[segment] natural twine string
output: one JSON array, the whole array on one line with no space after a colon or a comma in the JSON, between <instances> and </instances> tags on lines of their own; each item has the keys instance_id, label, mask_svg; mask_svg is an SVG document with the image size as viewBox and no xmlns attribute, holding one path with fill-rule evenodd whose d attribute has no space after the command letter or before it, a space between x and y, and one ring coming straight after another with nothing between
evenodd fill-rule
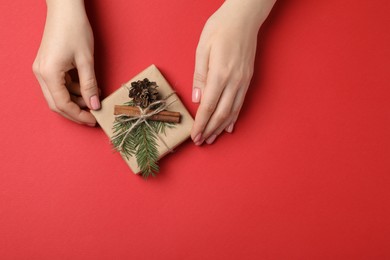
<instances>
[{"instance_id":1,"label":"natural twine string","mask_svg":"<svg viewBox=\"0 0 390 260\"><path fill-rule=\"evenodd\" d=\"M154 102L144 109L139 106L135 106L140 110L140 115L131 117L127 115L123 114L115 115L115 119L123 123L131 121L135 121L131 127L127 130L118 135L115 136L112 140L116 139L123 135L125 135L122 140L117 149L120 151L122 151L124 143L126 139L133 129L134 129L141 124L144 123L153 131L159 139L170 152L174 152L173 151L160 136L158 132L153 128L150 125L147 120L152 116L155 115L164 110L178 100L176 99L167 104L167 101L168 98L175 94L175 92L173 92L167 96L163 99ZM158 104L158 108L154 110L150 108L157 106Z\"/></svg>"}]
</instances>

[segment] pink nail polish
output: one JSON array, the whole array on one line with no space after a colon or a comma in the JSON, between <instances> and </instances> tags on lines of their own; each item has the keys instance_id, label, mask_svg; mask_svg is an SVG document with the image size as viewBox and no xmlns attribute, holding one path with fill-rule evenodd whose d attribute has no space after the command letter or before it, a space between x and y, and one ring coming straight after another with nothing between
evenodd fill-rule
<instances>
[{"instance_id":1,"label":"pink nail polish","mask_svg":"<svg viewBox=\"0 0 390 260\"><path fill-rule=\"evenodd\" d=\"M210 136L206 141L207 144L212 144L215 140L217 136L218 135L213 134L215 135Z\"/></svg>"},{"instance_id":2,"label":"pink nail polish","mask_svg":"<svg viewBox=\"0 0 390 260\"><path fill-rule=\"evenodd\" d=\"M195 143L196 146L201 146L203 144L204 140L203 138L201 141L200 139L200 141Z\"/></svg>"},{"instance_id":3,"label":"pink nail polish","mask_svg":"<svg viewBox=\"0 0 390 260\"><path fill-rule=\"evenodd\" d=\"M198 143L201 139L202 135L200 132L194 139L193 141L194 143Z\"/></svg>"},{"instance_id":4,"label":"pink nail polish","mask_svg":"<svg viewBox=\"0 0 390 260\"><path fill-rule=\"evenodd\" d=\"M100 109L101 105L100 107L100 102L98 97L97 95L93 95L90 99L91 108L94 110L96 110Z\"/></svg>"},{"instance_id":5,"label":"pink nail polish","mask_svg":"<svg viewBox=\"0 0 390 260\"><path fill-rule=\"evenodd\" d=\"M200 89L198 88L193 88L192 97L192 102L197 103L201 102L200 101Z\"/></svg>"},{"instance_id":6,"label":"pink nail polish","mask_svg":"<svg viewBox=\"0 0 390 260\"><path fill-rule=\"evenodd\" d=\"M225 130L227 131L225 132L232 133L234 128L234 123L231 123Z\"/></svg>"}]
</instances>

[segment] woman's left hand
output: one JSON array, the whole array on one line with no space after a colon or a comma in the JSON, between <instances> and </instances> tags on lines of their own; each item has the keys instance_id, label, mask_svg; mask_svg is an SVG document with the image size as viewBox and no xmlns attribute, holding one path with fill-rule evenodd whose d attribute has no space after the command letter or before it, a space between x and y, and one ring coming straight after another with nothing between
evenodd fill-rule
<instances>
[{"instance_id":1,"label":"woman's left hand","mask_svg":"<svg viewBox=\"0 0 390 260\"><path fill-rule=\"evenodd\" d=\"M228 0L208 20L202 32L196 52L196 60L194 76L192 100L196 103L200 102L191 134L192 139L196 145L200 145L205 141L209 144L213 143L217 137L224 130L231 133L240 111L252 77L257 44L257 35L260 27L274 4L275 0L253 0L245 3L241 0ZM255 9L249 3L257 4Z\"/></svg>"}]
</instances>

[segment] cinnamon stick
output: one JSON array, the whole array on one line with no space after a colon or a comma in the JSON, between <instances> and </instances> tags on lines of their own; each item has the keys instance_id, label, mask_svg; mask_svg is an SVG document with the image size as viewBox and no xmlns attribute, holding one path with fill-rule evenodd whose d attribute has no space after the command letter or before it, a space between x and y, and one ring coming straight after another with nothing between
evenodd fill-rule
<instances>
[{"instance_id":1,"label":"cinnamon stick","mask_svg":"<svg viewBox=\"0 0 390 260\"><path fill-rule=\"evenodd\" d=\"M180 112L177 112L164 110L162 111L149 117L148 120L175 123L180 123L181 116ZM121 105L115 105L114 111L114 115L125 115L131 117L140 116L140 112L139 108L131 106Z\"/></svg>"}]
</instances>

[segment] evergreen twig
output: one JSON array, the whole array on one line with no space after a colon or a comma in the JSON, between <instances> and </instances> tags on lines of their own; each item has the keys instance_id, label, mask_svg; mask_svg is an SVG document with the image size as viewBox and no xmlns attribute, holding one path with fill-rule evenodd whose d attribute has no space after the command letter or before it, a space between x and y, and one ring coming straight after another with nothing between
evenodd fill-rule
<instances>
[{"instance_id":1,"label":"evergreen twig","mask_svg":"<svg viewBox=\"0 0 390 260\"><path fill-rule=\"evenodd\" d=\"M144 178L148 178L150 175L155 176L155 173L159 172L159 167L157 163L159 154L158 153L158 138L157 134L162 134L166 135L166 128L170 128L175 127L173 123L154 121L148 121L149 127L144 123L137 125L125 139L125 132L133 125L134 121L123 122L128 117L124 116L116 119L113 126L113 131L114 135L112 139L112 143L115 149L121 153L125 158L129 159L129 157L135 156L141 172L141 174ZM126 103L126 105L135 105L132 101ZM122 147L119 147L121 144L123 140Z\"/></svg>"}]
</instances>

